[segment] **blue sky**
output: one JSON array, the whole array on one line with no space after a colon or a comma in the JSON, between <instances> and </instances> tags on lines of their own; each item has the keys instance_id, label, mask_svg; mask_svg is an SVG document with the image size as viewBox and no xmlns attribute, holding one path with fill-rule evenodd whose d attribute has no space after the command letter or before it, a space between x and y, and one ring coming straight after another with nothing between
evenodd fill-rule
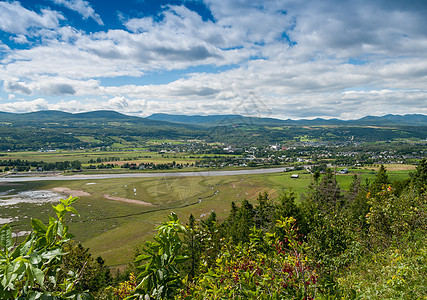
<instances>
[{"instance_id":1,"label":"blue sky","mask_svg":"<svg viewBox=\"0 0 427 300\"><path fill-rule=\"evenodd\" d=\"M423 0L363 0L341 1L278 0L254 1L236 0L170 1L126 0L121 1L83 0L27 0L23 1L0 1L0 111L23 112L51 109L73 112L109 109L132 115L147 116L156 113L191 114L239 114L287 119L314 118L318 117L329 118L355 119L368 115L427 113L427 2Z\"/></svg>"}]
</instances>

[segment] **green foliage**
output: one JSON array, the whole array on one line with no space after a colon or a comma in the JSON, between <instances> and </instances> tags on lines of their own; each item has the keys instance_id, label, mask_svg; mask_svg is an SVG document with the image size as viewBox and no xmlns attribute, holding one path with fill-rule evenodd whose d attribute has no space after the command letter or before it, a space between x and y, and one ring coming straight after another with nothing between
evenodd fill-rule
<instances>
[{"instance_id":1,"label":"green foliage","mask_svg":"<svg viewBox=\"0 0 427 300\"><path fill-rule=\"evenodd\" d=\"M188 222L186 225L186 231L184 237L184 242L183 251L188 255L189 259L183 263L182 270L187 274L190 281L198 274L198 267L200 263L202 253L205 249L203 241L204 233L198 225L193 215L191 214Z\"/></svg>"},{"instance_id":2,"label":"green foliage","mask_svg":"<svg viewBox=\"0 0 427 300\"><path fill-rule=\"evenodd\" d=\"M48 226L36 219L32 219L31 223L32 227L32 231L23 242L17 245L13 243L11 227L8 225L3 226L0 232L0 298L5 299L27 298L34 299L41 297L50 297L50 299L91 299L91 295L84 293L77 293L74 288L76 284L80 279L76 274L69 274L60 281L58 281L58 273L60 272L63 258L66 253L64 250L64 246L72 237L63 221L65 213L69 211L77 213L70 205L75 202L78 198L69 197L67 200L61 199L61 204L54 206L58 219L50 217Z\"/></svg>"},{"instance_id":3,"label":"green foliage","mask_svg":"<svg viewBox=\"0 0 427 300\"><path fill-rule=\"evenodd\" d=\"M331 169L327 169L327 171L318 185L311 185L308 191L308 195L305 195L306 201L310 201L315 207L323 213L333 213L340 210L344 204L345 199L343 194L341 190Z\"/></svg>"},{"instance_id":4,"label":"green foliage","mask_svg":"<svg viewBox=\"0 0 427 300\"><path fill-rule=\"evenodd\" d=\"M101 257L93 258L90 253L88 248L84 248L81 244L73 240L64 245L64 250L67 254L63 257L63 265L60 273L64 278L69 274L74 274L79 276L80 280L75 284L74 289L79 292L88 291L92 293L96 293L105 287L112 283L112 277L110 273L110 269L106 266L104 261Z\"/></svg>"},{"instance_id":5,"label":"green foliage","mask_svg":"<svg viewBox=\"0 0 427 300\"><path fill-rule=\"evenodd\" d=\"M413 189L407 190L398 197L394 195L392 186L388 186L376 194L368 194L368 202L370 205L370 210L367 216L367 221L369 225L369 229L373 239L378 242L388 245L394 240L398 240L405 234L419 230L425 231L427 228L427 194L419 194Z\"/></svg>"},{"instance_id":6,"label":"green foliage","mask_svg":"<svg viewBox=\"0 0 427 300\"><path fill-rule=\"evenodd\" d=\"M416 172L415 172L411 174L411 181L413 186L414 186L418 193L425 193L427 190L427 160L423 159L417 167Z\"/></svg>"},{"instance_id":7,"label":"green foliage","mask_svg":"<svg viewBox=\"0 0 427 300\"><path fill-rule=\"evenodd\" d=\"M295 219L289 218L283 221L279 221L276 226L281 227L286 234L286 241L280 241L275 234L266 234L260 229L252 228L250 234L250 241L236 246L226 244L221 250L215 264L206 272L197 277L194 283L188 283L177 296L178 299L281 299L285 298L304 299L309 299L315 295L317 276L305 252L306 247L297 240L297 235L294 225Z\"/></svg>"},{"instance_id":8,"label":"green foliage","mask_svg":"<svg viewBox=\"0 0 427 300\"><path fill-rule=\"evenodd\" d=\"M255 224L255 211L252 204L248 200L244 200L241 206L238 210L234 221L231 225L231 227L229 230L232 241L236 244L240 242L249 242L249 235L252 228Z\"/></svg>"},{"instance_id":9,"label":"green foliage","mask_svg":"<svg viewBox=\"0 0 427 300\"><path fill-rule=\"evenodd\" d=\"M370 192L373 194L375 194L381 191L384 185L388 185L390 182L387 174L384 165L381 165L379 170L374 181L373 182L370 186Z\"/></svg>"},{"instance_id":10,"label":"green foliage","mask_svg":"<svg viewBox=\"0 0 427 300\"><path fill-rule=\"evenodd\" d=\"M353 299L359 298L380 299L422 299L426 297L427 275L426 235L427 223L426 164L424 159L413 175L410 183L389 182L385 168L381 167L373 183L362 184L360 177L355 176L348 192L342 191L330 169L320 181L311 185L300 203L296 203L296 195L291 191L271 200L267 193L259 194L255 204L245 200L240 207L232 203L229 215L222 224L214 211L208 218L198 223L191 214L185 227L180 224L177 215L172 212L168 221L157 227L158 232L153 242L147 242L135 260L137 278L132 275L116 287L107 289L96 295L108 299L262 299ZM33 231L21 245L13 245L10 226L6 225L0 231L0 299L46 296L55 299L92 297L84 291L96 292L111 281L102 259L93 259L81 245L69 242L70 236L64 222L67 211L78 214L71 206L76 199L68 198L53 206L57 219L50 218L48 226L38 220L32 220Z\"/></svg>"},{"instance_id":11,"label":"green foliage","mask_svg":"<svg viewBox=\"0 0 427 300\"><path fill-rule=\"evenodd\" d=\"M275 207L273 202L269 197L267 192L266 191L263 193L258 195L257 202L258 204L255 209L255 224L257 228L261 228L265 231L269 230L273 227L274 223Z\"/></svg>"},{"instance_id":12,"label":"green foliage","mask_svg":"<svg viewBox=\"0 0 427 300\"><path fill-rule=\"evenodd\" d=\"M425 299L427 295L427 240L424 232L424 236L422 235L401 238L402 245L398 246L395 245L372 252L364 254L357 263L351 264L347 270L338 279L340 287L344 290L354 290L361 299Z\"/></svg>"},{"instance_id":13,"label":"green foliage","mask_svg":"<svg viewBox=\"0 0 427 300\"><path fill-rule=\"evenodd\" d=\"M370 206L368 200L366 196L368 192L368 187L362 184L360 176L353 176L353 181L350 186L349 192L347 193L348 211L348 216L351 221L356 227L361 229L366 230L367 226L366 215L368 214Z\"/></svg>"},{"instance_id":14,"label":"green foliage","mask_svg":"<svg viewBox=\"0 0 427 300\"><path fill-rule=\"evenodd\" d=\"M306 235L309 230L306 218L300 206L296 204L297 195L291 190L289 192L285 192L279 196L276 202L275 211L275 220L283 219L284 218L293 217L296 221L297 228L299 233Z\"/></svg>"},{"instance_id":15,"label":"green foliage","mask_svg":"<svg viewBox=\"0 0 427 300\"><path fill-rule=\"evenodd\" d=\"M136 263L147 261L145 264L138 267L141 271L137 279L141 280L135 289L134 295L130 297L135 299L141 296L147 299L169 299L175 294L177 289L182 285L182 280L179 276L178 265L189 258L181 254L182 241L179 235L186 231L185 227L179 223L178 217L174 212L169 217L169 221L164 223L158 227L158 233L154 238L155 242L147 242L143 248L144 253L136 258Z\"/></svg>"}]
</instances>

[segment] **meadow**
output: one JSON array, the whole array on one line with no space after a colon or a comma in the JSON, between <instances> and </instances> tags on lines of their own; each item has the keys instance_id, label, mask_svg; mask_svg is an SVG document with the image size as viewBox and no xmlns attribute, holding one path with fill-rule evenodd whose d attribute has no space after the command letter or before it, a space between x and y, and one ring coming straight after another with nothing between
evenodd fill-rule
<instances>
[{"instance_id":1,"label":"meadow","mask_svg":"<svg viewBox=\"0 0 427 300\"><path fill-rule=\"evenodd\" d=\"M229 214L230 205L232 201L238 205L246 199L255 204L258 194L266 191L272 199L287 191L294 190L300 202L299 194L304 193L313 180L308 172L302 170L281 173L231 176L218 176L134 178L70 181L53 181L0 185L0 193L14 189L13 193L29 190L51 190L59 187L71 189L71 194L81 195L81 191L85 193L75 205L81 216L69 217L70 230L85 247L89 247L94 256L101 255L110 266L121 266L131 261L137 245L152 237L155 232L155 227L165 220L165 216L172 211L176 212L184 224L192 213L199 220L208 217L211 212L215 211L220 221ZM31 217L47 221L48 215L52 215L51 203L23 203L10 206L1 206L0 218L14 220L12 224L16 232L29 230L29 221ZM363 180L373 180L376 174L376 167L363 169L350 169L350 173L345 175L337 175L337 180L343 189L348 189L354 175L359 173ZM391 181L407 179L410 167L395 167L390 165L388 174ZM151 204L147 205L124 202L125 198ZM291 178L291 174L300 174L298 179Z\"/></svg>"},{"instance_id":2,"label":"meadow","mask_svg":"<svg viewBox=\"0 0 427 300\"><path fill-rule=\"evenodd\" d=\"M119 157L122 161L164 163L168 163L174 160L178 163L194 162L198 156L185 153L168 153L164 154L156 152L149 151L140 147L139 149L123 151L108 151L88 150L70 151L60 150L48 152L29 151L15 152L9 152L11 153L4 152L0 159L5 160L14 160L18 159L32 161L58 162L79 160L84 164L89 164L89 160L97 160L98 158L104 161L111 157ZM112 161L114 163L118 162Z\"/></svg>"},{"instance_id":3,"label":"meadow","mask_svg":"<svg viewBox=\"0 0 427 300\"><path fill-rule=\"evenodd\" d=\"M80 161L83 169L82 172L86 174L107 173L112 171L122 173L134 172L136 171L120 167L125 164L156 164L173 164L171 163L186 165L190 166L203 158L212 157L228 157L230 158L239 157L239 155L229 154L198 154L182 152L174 153L161 153L152 151L142 148L137 149L113 151L102 151L94 149L90 150L67 151L63 150L51 151L47 152L35 151L7 152L0 153L0 160L15 160L43 162L48 163ZM91 165L98 165L101 164L112 164L116 166L111 169L86 169ZM73 173L73 170L67 170L63 173ZM152 143L157 143L161 141L153 140ZM186 167L180 171L187 171ZM0 170L1 171L6 167L2 166Z\"/></svg>"}]
</instances>

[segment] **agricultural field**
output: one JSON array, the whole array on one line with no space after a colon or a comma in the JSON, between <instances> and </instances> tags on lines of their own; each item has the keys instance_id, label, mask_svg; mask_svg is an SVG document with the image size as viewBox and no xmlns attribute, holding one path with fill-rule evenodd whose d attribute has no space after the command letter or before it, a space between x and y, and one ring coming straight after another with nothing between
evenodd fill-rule
<instances>
[{"instance_id":1,"label":"agricultural field","mask_svg":"<svg viewBox=\"0 0 427 300\"><path fill-rule=\"evenodd\" d=\"M69 217L70 230L84 246L89 247L94 256L101 255L110 266L121 266L132 260L136 245L152 237L156 226L161 223L169 212L175 211L184 223L192 213L196 219L204 219L214 210L220 221L228 215L231 202L239 204L246 199L255 204L258 194L266 191L273 200L282 193L291 190L298 195L304 192L313 180L311 174L303 170L268 174L221 176L169 177L145 178L128 178L93 180L59 181L31 182L21 184L7 183L0 185L0 222L9 221L17 234L29 230L29 218L39 218L45 222L52 213L51 204L68 195L81 196L75 206L81 215ZM337 175L337 180L344 189L348 188L354 175L360 175L363 180L373 180L377 171L374 167L367 169L350 169L350 173L345 175ZM411 168L407 166L397 167L390 164L388 174L391 181L406 179ZM291 178L291 174L299 174L299 179Z\"/></svg>"},{"instance_id":2,"label":"agricultural field","mask_svg":"<svg viewBox=\"0 0 427 300\"><path fill-rule=\"evenodd\" d=\"M69 151L62 150L45 152L35 151L11 152L6 152L0 153L0 161L17 160L51 163L80 161L84 172L90 173L99 172L103 174L104 170L85 170L89 165L110 164L116 165L113 169L117 172L128 172L129 170L119 168L125 164L134 164L138 165L142 163L147 164L172 164L174 161L176 164L189 165L194 164L199 160L210 157L228 157L230 158L239 157L239 155L231 154L197 154L181 152L179 153L162 153L151 151L144 149L136 149L131 151L105 151L91 150ZM71 172L70 169L65 172Z\"/></svg>"}]
</instances>

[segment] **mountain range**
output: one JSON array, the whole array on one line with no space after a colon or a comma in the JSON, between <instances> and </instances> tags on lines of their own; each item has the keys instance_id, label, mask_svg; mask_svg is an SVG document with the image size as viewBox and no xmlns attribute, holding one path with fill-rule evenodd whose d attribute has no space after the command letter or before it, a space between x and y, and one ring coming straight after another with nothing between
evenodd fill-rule
<instances>
[{"instance_id":1,"label":"mountain range","mask_svg":"<svg viewBox=\"0 0 427 300\"><path fill-rule=\"evenodd\" d=\"M206 116L198 115L180 115L157 113L145 118L122 114L118 112L105 110L80 113L69 113L60 111L48 110L26 113L14 113L0 112L0 122L17 122L21 123L36 122L57 122L61 123L74 122L80 122L84 121L97 123L104 122L127 122L135 124L159 126L163 125L172 126L179 124L186 127L202 126L203 127L246 125L259 126L299 126L332 125L351 126L427 126L427 116L420 114L394 115L390 114L383 116L368 116L358 119L353 120L325 119L319 118L315 119L285 120L270 118L247 117L239 115L210 115Z\"/></svg>"},{"instance_id":2,"label":"mountain range","mask_svg":"<svg viewBox=\"0 0 427 300\"><path fill-rule=\"evenodd\" d=\"M238 145L260 145L305 140L335 142L352 141L369 142L412 139L423 140L427 139L427 115L388 115L381 117L366 117L356 120L323 119L305 120L283 120L271 118L261 118L232 115L191 116L181 115L154 114L146 118L126 115L113 111L95 111L75 114L59 111L39 111L35 112L18 114L14 113L0 112L0 151L13 150L62 149L85 149L97 147L139 147L151 140L189 140L204 141L208 143L217 142Z\"/></svg>"}]
</instances>

